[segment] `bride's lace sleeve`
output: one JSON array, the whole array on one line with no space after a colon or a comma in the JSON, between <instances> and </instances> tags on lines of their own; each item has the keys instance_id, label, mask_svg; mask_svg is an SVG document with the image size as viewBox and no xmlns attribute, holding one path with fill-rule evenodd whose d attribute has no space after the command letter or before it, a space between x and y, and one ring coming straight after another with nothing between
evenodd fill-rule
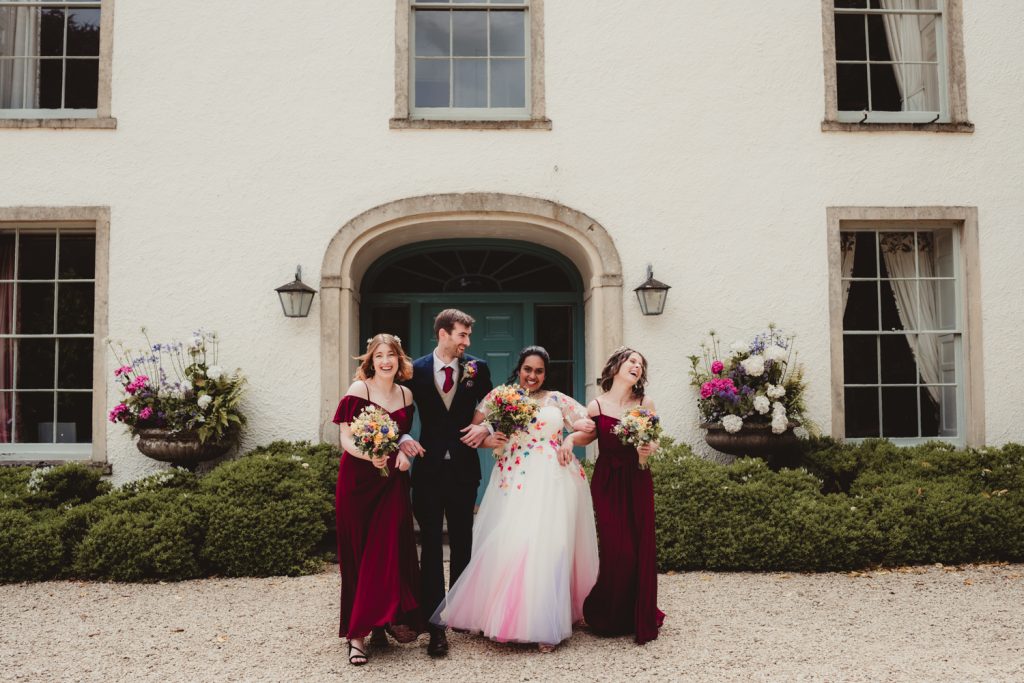
<instances>
[{"instance_id":1,"label":"bride's lace sleeve","mask_svg":"<svg viewBox=\"0 0 1024 683\"><path fill-rule=\"evenodd\" d=\"M570 433L574 430L573 426L576 421L588 418L588 414L586 408L572 398L559 392L552 392L550 401L561 410L563 417L565 427Z\"/></svg>"},{"instance_id":2,"label":"bride's lace sleeve","mask_svg":"<svg viewBox=\"0 0 1024 683\"><path fill-rule=\"evenodd\" d=\"M494 391L493 389L486 394L476 407L476 411L486 416L493 406L493 400L492 398Z\"/></svg>"}]
</instances>

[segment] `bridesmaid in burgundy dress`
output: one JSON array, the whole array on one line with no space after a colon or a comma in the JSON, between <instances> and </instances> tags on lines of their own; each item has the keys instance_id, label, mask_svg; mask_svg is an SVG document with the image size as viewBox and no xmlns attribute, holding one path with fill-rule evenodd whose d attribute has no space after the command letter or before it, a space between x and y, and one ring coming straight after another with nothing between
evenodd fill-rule
<instances>
[{"instance_id":1,"label":"bridesmaid in burgundy dress","mask_svg":"<svg viewBox=\"0 0 1024 683\"><path fill-rule=\"evenodd\" d=\"M603 393L588 405L588 412L595 421L599 452L591 482L591 488L599 541L599 579L582 606L585 619L594 634L611 636L634 634L638 645L656 639L665 615L657 608L657 580L653 488L650 470L640 468L657 448L656 443L638 448L622 444L612 430L626 411L637 406L654 409L653 401L643 396L647 380L646 359L639 353L627 347L615 351L604 368L600 382ZM592 441L591 437L577 440L577 446Z\"/></svg>"},{"instance_id":2,"label":"bridesmaid in burgundy dress","mask_svg":"<svg viewBox=\"0 0 1024 683\"><path fill-rule=\"evenodd\" d=\"M341 400L334 419L340 426L341 442L344 451L340 463L336 492L336 509L338 552L341 576L340 636L348 638L350 664L357 665L367 664L367 649L363 640L372 632L371 645L387 645L387 633L400 642L411 642L424 628L419 596L420 580L410 501L410 459L399 451L386 458L370 459L355 446L349 424L368 405L377 406L388 412L403 434L411 429L414 409L411 391L395 383L412 376L412 363L402 348L400 339L390 334L378 334L369 340L366 353L361 357L356 379ZM390 475L382 477L378 469L387 466Z\"/></svg>"}]
</instances>

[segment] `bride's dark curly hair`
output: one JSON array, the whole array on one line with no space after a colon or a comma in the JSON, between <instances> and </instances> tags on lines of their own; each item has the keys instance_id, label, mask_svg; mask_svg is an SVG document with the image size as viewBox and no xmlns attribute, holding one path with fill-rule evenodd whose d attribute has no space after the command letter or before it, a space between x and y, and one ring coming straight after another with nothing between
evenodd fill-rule
<instances>
[{"instance_id":1,"label":"bride's dark curly hair","mask_svg":"<svg viewBox=\"0 0 1024 683\"><path fill-rule=\"evenodd\" d=\"M508 383L513 384L518 384L519 380L519 373L526 358L530 356L537 356L543 359L546 379L547 370L550 363L550 357L545 348L537 345L530 345L521 350L518 360L512 373L509 378Z\"/></svg>"},{"instance_id":2,"label":"bride's dark curly hair","mask_svg":"<svg viewBox=\"0 0 1024 683\"><path fill-rule=\"evenodd\" d=\"M628 358L635 353L641 357L641 376L631 389L633 398L640 399L644 398L645 387L648 380L647 373L647 360L640 352L628 347L623 346L614 351L606 363L598 382L602 390L606 392L611 389L614 378Z\"/></svg>"}]
</instances>

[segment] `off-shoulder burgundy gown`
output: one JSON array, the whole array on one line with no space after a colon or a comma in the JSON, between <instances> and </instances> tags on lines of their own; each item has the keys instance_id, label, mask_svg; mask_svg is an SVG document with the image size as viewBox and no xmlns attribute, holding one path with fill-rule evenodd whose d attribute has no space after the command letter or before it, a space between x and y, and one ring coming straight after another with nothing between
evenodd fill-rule
<instances>
[{"instance_id":1,"label":"off-shoulder burgundy gown","mask_svg":"<svg viewBox=\"0 0 1024 683\"><path fill-rule=\"evenodd\" d=\"M656 639L665 615L657 606L657 581L653 487L650 471L638 469L638 453L634 447L622 444L612 430L619 420L600 413L595 419L598 438L599 453L591 482L599 544L599 572L597 582L584 603L583 610L585 619L595 634L611 636L635 633L635 641L640 644Z\"/></svg>"},{"instance_id":2,"label":"off-shoulder burgundy gown","mask_svg":"<svg viewBox=\"0 0 1024 683\"><path fill-rule=\"evenodd\" d=\"M344 453L341 458L336 489L336 512L338 553L341 576L340 635L350 639L366 637L373 628L391 623L406 625L422 633L425 623L420 608L420 579L410 500L410 476L396 468L396 452L388 460L389 476L383 477L370 461ZM349 423L368 405L378 405L367 399L349 395L341 399L334 423ZM414 405L389 413L404 435L412 426Z\"/></svg>"}]
</instances>

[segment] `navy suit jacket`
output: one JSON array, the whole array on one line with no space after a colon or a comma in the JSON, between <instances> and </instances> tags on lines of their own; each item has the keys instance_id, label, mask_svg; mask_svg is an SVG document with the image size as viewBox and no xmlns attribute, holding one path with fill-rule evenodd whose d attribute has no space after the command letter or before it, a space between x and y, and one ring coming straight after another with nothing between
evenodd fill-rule
<instances>
[{"instance_id":1,"label":"navy suit jacket","mask_svg":"<svg viewBox=\"0 0 1024 683\"><path fill-rule=\"evenodd\" d=\"M434 380L433 352L416 360L413 364L413 376L405 385L412 390L421 423L419 442L426 451L422 457L416 459L412 474L413 487L423 484L429 485L441 476L445 454L450 453L454 475L457 482L476 485L480 481L481 472L477 450L462 443L460 439L463 435L460 430L472 422L477 405L493 387L487 362L466 354L460 362L460 376L450 408L446 407ZM477 374L471 379L465 376L464 365L471 361L477 364Z\"/></svg>"}]
</instances>

